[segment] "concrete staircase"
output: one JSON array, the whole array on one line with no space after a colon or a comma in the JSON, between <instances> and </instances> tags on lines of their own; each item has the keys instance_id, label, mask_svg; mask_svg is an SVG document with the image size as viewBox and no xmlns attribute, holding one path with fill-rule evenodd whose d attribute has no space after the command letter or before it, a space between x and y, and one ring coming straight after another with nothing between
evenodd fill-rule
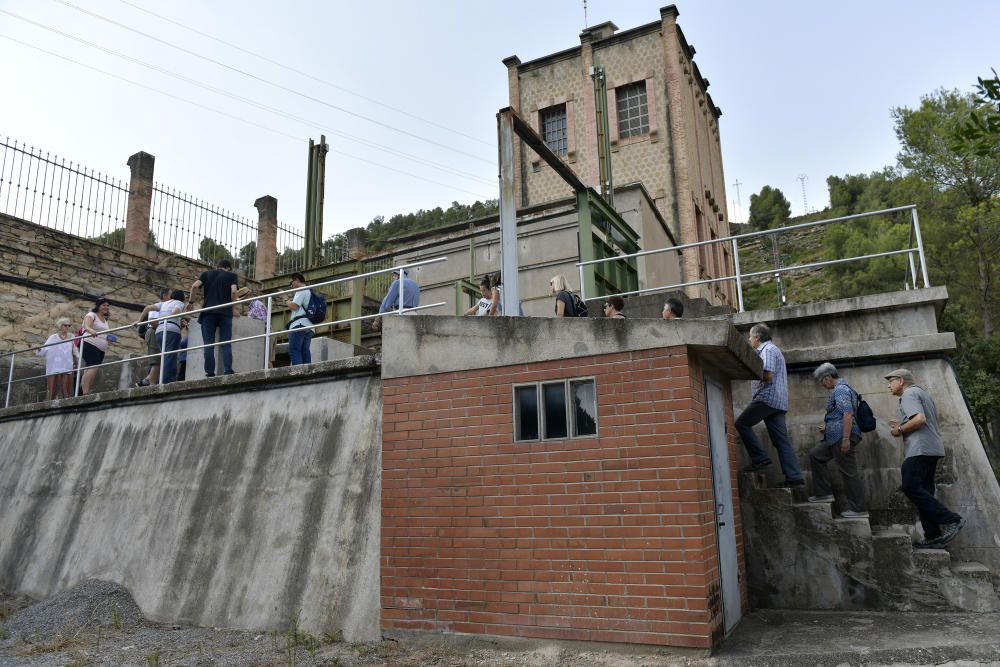
<instances>
[{"instance_id":1,"label":"concrete staircase","mask_svg":"<svg viewBox=\"0 0 1000 667\"><path fill-rule=\"evenodd\" d=\"M999 578L986 566L976 562L955 562L946 549L917 550L912 547L913 536L908 527L872 527L868 518L838 518L832 513L832 503L808 503L806 486L794 489L768 488L763 474L745 474L741 488L751 604L755 607L797 609L930 611L939 610L982 612L1000 611Z\"/></svg>"}]
</instances>

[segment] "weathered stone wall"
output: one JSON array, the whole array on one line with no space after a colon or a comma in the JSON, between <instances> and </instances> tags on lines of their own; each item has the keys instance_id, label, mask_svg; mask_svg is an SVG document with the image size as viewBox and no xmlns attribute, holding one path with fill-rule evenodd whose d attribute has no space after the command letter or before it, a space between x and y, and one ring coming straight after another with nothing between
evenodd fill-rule
<instances>
[{"instance_id":1,"label":"weathered stone wall","mask_svg":"<svg viewBox=\"0 0 1000 667\"><path fill-rule=\"evenodd\" d=\"M129 588L145 615L155 620L249 629L284 628L297 613L304 629L319 635L327 632L351 641L378 639L381 380L372 357L104 394L0 412L0 508L0 588L41 598L92 577L119 582Z\"/></svg>"},{"instance_id":2,"label":"weathered stone wall","mask_svg":"<svg viewBox=\"0 0 1000 667\"><path fill-rule=\"evenodd\" d=\"M80 327L84 316L92 307L95 297L103 296L112 301L110 327L122 326L136 319L145 305L157 301L159 289L165 287L187 290L200 273L210 266L154 247L151 258L143 257L6 215L0 216L0 353L42 344L55 330L55 321L61 317L70 317L74 331ZM129 353L145 354L145 346L137 335L126 330L109 349L108 360L118 359ZM20 378L44 372L44 362L33 353L17 357L14 374ZM41 381L17 387L20 397L37 395L44 385ZM116 387L117 374L102 373L104 390ZM0 357L0 373L6 381L9 360Z\"/></svg>"}]
</instances>

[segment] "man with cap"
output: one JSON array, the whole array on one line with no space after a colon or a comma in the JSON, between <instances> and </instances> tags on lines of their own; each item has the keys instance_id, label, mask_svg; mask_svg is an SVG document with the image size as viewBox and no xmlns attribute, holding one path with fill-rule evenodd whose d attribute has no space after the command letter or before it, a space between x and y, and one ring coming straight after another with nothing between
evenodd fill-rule
<instances>
[{"instance_id":1,"label":"man with cap","mask_svg":"<svg viewBox=\"0 0 1000 667\"><path fill-rule=\"evenodd\" d=\"M924 389L914 384L914 378L909 370L900 368L886 375L889 392L899 398L898 419L890 420L891 434L896 437L902 436L904 445L904 461L901 468L902 490L917 509L924 533L924 539L913 544L917 548L941 548L954 539L966 522L964 518L950 510L935 498L935 473L938 462L946 453L940 434L938 418L935 402Z\"/></svg>"},{"instance_id":2,"label":"man with cap","mask_svg":"<svg viewBox=\"0 0 1000 667\"><path fill-rule=\"evenodd\" d=\"M840 378L837 370L833 364L826 362L815 369L813 375L819 384L832 392L825 408L824 424L818 428L823 435L823 441L810 451L814 496L809 496L808 501L814 503L832 502L834 498L826 467L831 459L836 461L842 477L847 499L848 508L840 515L845 518L860 518L869 517L865 507L865 491L864 484L859 474L854 449L863 437L855 418L858 398L856 393L845 380Z\"/></svg>"},{"instance_id":3,"label":"man with cap","mask_svg":"<svg viewBox=\"0 0 1000 667\"><path fill-rule=\"evenodd\" d=\"M378 312L381 314L399 309L400 300L404 309L419 307L420 291L418 284L409 278L406 269L397 269L391 273L393 280L381 304ZM378 330L381 325L381 318L376 318L373 322L373 329Z\"/></svg>"}]
</instances>

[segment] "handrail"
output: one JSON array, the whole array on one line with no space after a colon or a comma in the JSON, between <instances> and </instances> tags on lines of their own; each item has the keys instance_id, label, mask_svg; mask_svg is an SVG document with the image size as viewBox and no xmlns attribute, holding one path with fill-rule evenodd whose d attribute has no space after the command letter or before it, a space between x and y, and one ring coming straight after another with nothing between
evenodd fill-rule
<instances>
[{"instance_id":1,"label":"handrail","mask_svg":"<svg viewBox=\"0 0 1000 667\"><path fill-rule=\"evenodd\" d=\"M737 285L738 309L742 313L744 309L742 279L766 275L778 276L792 271L902 254L908 254L909 275L913 276L913 287L916 288L916 272L913 262L913 254L917 254L920 264L922 282L925 288L930 286L922 238L915 204L874 211L796 224L778 228L740 234L668 247L603 258L576 263L580 275L581 298L585 300L597 298L597 296L587 297L585 293L584 267L607 262L625 260L668 252L680 252L687 249L722 243L731 243L733 250L734 275L686 282L617 293L621 296L625 296L733 280ZM907 249L825 261L787 267L777 267L763 271L745 273L740 270L738 241L782 233L800 229L894 213L902 211L911 211L910 238ZM904 288L909 289L908 276L904 276ZM911 247L915 236L917 244L916 248Z\"/></svg>"},{"instance_id":2,"label":"handrail","mask_svg":"<svg viewBox=\"0 0 1000 667\"><path fill-rule=\"evenodd\" d=\"M271 331L271 322L274 298L307 289L312 289L345 282L355 281L373 276L447 261L447 255L434 258L417 261L295 288L291 288L263 295L250 297L216 306L185 310L180 313L145 320L147 324L178 320L205 312L215 312L223 308L228 308L255 301L262 297L267 297L267 318L265 324L265 333L185 348L184 352L263 338L265 339L265 369L270 357L270 338L289 334L290 330ZM11 388L14 383L47 377L48 374L14 380L13 375L15 355L79 341L82 350L83 341L88 338L105 337L116 332L133 329L134 322L94 334L86 333L53 343L39 345L3 353L10 361L4 407L9 407ZM296 330L310 330L347 323L380 317L385 314L400 314L444 306L447 302L441 302L409 308L403 307L405 284L401 282L398 307L386 312L296 327ZM165 351L166 336L162 336L159 354L150 354L104 362L93 367L109 366L156 357L160 357L160 383L164 378L164 359L168 354L172 356L180 354L181 350ZM74 396L79 394L80 376L83 368L82 359L77 363Z\"/></svg>"}]
</instances>

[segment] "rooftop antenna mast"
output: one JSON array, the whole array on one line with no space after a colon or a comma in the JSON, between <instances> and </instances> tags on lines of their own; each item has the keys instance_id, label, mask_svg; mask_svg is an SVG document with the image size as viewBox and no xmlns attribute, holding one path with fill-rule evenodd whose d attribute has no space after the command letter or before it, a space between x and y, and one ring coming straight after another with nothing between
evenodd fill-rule
<instances>
[{"instance_id":1,"label":"rooftop antenna mast","mask_svg":"<svg viewBox=\"0 0 1000 667\"><path fill-rule=\"evenodd\" d=\"M587 0L583 0L584 23L584 28L587 28L589 26L587 14Z\"/></svg>"}]
</instances>

